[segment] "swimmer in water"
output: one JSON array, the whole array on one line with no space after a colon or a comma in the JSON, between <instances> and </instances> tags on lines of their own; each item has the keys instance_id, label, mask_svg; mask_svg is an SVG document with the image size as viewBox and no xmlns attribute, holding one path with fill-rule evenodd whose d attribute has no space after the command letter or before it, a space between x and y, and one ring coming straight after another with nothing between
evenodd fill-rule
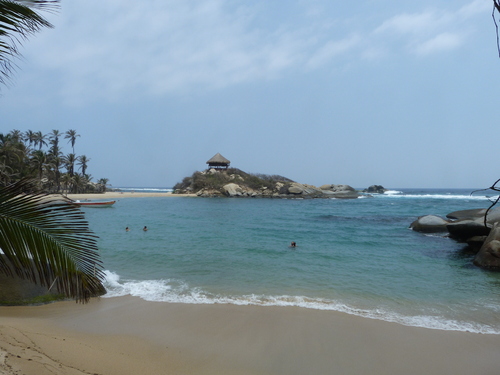
<instances>
[{"instance_id":1,"label":"swimmer in water","mask_svg":"<svg viewBox=\"0 0 500 375\"><path fill-rule=\"evenodd\" d=\"M144 226L143 231L148 231L148 230L147 226Z\"/></svg>"},{"instance_id":2,"label":"swimmer in water","mask_svg":"<svg viewBox=\"0 0 500 375\"><path fill-rule=\"evenodd\" d=\"M297 246L295 241L292 241L290 245L290 247L296 248L295 247Z\"/></svg>"}]
</instances>

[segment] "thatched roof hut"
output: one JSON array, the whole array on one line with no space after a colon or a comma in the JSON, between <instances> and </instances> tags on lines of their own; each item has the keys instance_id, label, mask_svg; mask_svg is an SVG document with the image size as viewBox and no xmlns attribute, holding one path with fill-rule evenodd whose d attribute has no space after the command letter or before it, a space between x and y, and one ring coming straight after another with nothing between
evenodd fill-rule
<instances>
[{"instance_id":1,"label":"thatched roof hut","mask_svg":"<svg viewBox=\"0 0 500 375\"><path fill-rule=\"evenodd\" d=\"M219 153L215 154L211 159L206 162L208 164L209 168L222 169L226 169L230 166L230 161L224 157Z\"/></svg>"}]
</instances>

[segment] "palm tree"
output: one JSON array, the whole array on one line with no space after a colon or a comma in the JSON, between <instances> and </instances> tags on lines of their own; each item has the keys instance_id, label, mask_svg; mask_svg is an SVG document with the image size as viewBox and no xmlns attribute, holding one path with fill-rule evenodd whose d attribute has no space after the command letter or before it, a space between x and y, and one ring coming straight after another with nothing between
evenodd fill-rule
<instances>
[{"instance_id":1,"label":"palm tree","mask_svg":"<svg viewBox=\"0 0 500 375\"><path fill-rule=\"evenodd\" d=\"M86 170L88 166L88 162L91 160L84 155L82 155L77 158L78 164L79 165L83 175L87 174L86 173Z\"/></svg>"},{"instance_id":2,"label":"palm tree","mask_svg":"<svg viewBox=\"0 0 500 375\"><path fill-rule=\"evenodd\" d=\"M69 142L70 142L74 153L74 148L75 142L77 137L80 137L80 135L76 133L76 130L68 130L65 134L65 139L69 139L68 143Z\"/></svg>"},{"instance_id":3,"label":"palm tree","mask_svg":"<svg viewBox=\"0 0 500 375\"><path fill-rule=\"evenodd\" d=\"M24 180L7 187L0 188L0 247L4 254L0 259L0 273L12 276L16 275L51 289L54 284L59 292L70 298L74 298L79 302L87 302L90 298L106 293L103 285L104 275L97 247L97 238L90 230L82 212L63 197L55 200L39 192L32 183Z\"/></svg>"},{"instance_id":4,"label":"palm tree","mask_svg":"<svg viewBox=\"0 0 500 375\"><path fill-rule=\"evenodd\" d=\"M46 166L47 160L47 155L44 151L40 150L36 150L31 153L31 155L30 162L33 169L37 171L38 175L38 178L41 182L43 175L43 171Z\"/></svg>"},{"instance_id":5,"label":"palm tree","mask_svg":"<svg viewBox=\"0 0 500 375\"><path fill-rule=\"evenodd\" d=\"M59 138L61 135L60 131L56 129L53 129L51 133L49 135L49 141L52 146L51 148L58 150L59 150Z\"/></svg>"},{"instance_id":6,"label":"palm tree","mask_svg":"<svg viewBox=\"0 0 500 375\"><path fill-rule=\"evenodd\" d=\"M34 146L37 147L38 145L40 151L43 146L43 145L47 146L47 142L46 141L47 137L40 131L39 131L35 133L35 137Z\"/></svg>"},{"instance_id":7,"label":"palm tree","mask_svg":"<svg viewBox=\"0 0 500 375\"><path fill-rule=\"evenodd\" d=\"M106 178L102 178L97 181L97 182L99 189L100 192L105 193L106 191L107 185L109 181L110 180Z\"/></svg>"},{"instance_id":8,"label":"palm tree","mask_svg":"<svg viewBox=\"0 0 500 375\"><path fill-rule=\"evenodd\" d=\"M74 174L74 167L77 160L77 156L76 158L75 154L68 154L62 158L64 164L67 170L68 174L72 177Z\"/></svg>"},{"instance_id":9,"label":"palm tree","mask_svg":"<svg viewBox=\"0 0 500 375\"><path fill-rule=\"evenodd\" d=\"M31 130L27 130L24 135L24 140L29 143L28 144L30 148L34 145L36 146L35 139L36 141L36 133Z\"/></svg>"},{"instance_id":10,"label":"palm tree","mask_svg":"<svg viewBox=\"0 0 500 375\"><path fill-rule=\"evenodd\" d=\"M10 0L0 0L0 83L4 85L15 67L13 59L21 55L17 46L29 36L33 35L44 27L52 28L53 26L46 20L38 14L37 10L45 9L50 10L57 6L58 0L49 1L35 0L14 1Z\"/></svg>"}]
</instances>

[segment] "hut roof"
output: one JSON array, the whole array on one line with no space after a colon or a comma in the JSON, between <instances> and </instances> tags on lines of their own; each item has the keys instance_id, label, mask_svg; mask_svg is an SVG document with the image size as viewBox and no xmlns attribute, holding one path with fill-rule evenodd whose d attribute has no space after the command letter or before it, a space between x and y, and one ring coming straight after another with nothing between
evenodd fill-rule
<instances>
[{"instance_id":1,"label":"hut roof","mask_svg":"<svg viewBox=\"0 0 500 375\"><path fill-rule=\"evenodd\" d=\"M218 153L211 158L211 159L206 162L207 164L218 163L226 164L230 164L230 161L224 157L219 153Z\"/></svg>"}]
</instances>

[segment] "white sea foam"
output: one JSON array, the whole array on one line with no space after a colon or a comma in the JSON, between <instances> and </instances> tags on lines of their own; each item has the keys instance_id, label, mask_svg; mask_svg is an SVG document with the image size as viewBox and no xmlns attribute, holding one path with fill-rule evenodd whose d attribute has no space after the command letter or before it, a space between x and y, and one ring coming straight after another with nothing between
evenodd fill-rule
<instances>
[{"instance_id":1,"label":"white sea foam","mask_svg":"<svg viewBox=\"0 0 500 375\"><path fill-rule=\"evenodd\" d=\"M384 195L390 195L403 194L403 192L402 191L392 190L388 190L384 192Z\"/></svg>"},{"instance_id":2,"label":"white sea foam","mask_svg":"<svg viewBox=\"0 0 500 375\"><path fill-rule=\"evenodd\" d=\"M109 298L129 295L139 297L147 301L194 304L221 304L296 307L312 309L336 311L367 318L397 323L404 325L431 329L461 331L488 334L500 334L500 328L477 323L466 322L434 316L426 315L407 316L378 308L372 310L355 308L342 303L324 299L299 296L269 296L252 294L239 296L225 296L210 294L198 288L191 288L188 284L175 280L148 280L140 281L128 280L120 281L120 276L114 272L106 271L106 277L105 286L108 292L104 297Z\"/></svg>"},{"instance_id":3,"label":"white sea foam","mask_svg":"<svg viewBox=\"0 0 500 375\"><path fill-rule=\"evenodd\" d=\"M378 195L378 197L388 198L403 199L411 198L414 199L439 199L460 200L476 200L480 201L495 200L498 196L481 196L453 194L384 194L382 195Z\"/></svg>"}]
</instances>

